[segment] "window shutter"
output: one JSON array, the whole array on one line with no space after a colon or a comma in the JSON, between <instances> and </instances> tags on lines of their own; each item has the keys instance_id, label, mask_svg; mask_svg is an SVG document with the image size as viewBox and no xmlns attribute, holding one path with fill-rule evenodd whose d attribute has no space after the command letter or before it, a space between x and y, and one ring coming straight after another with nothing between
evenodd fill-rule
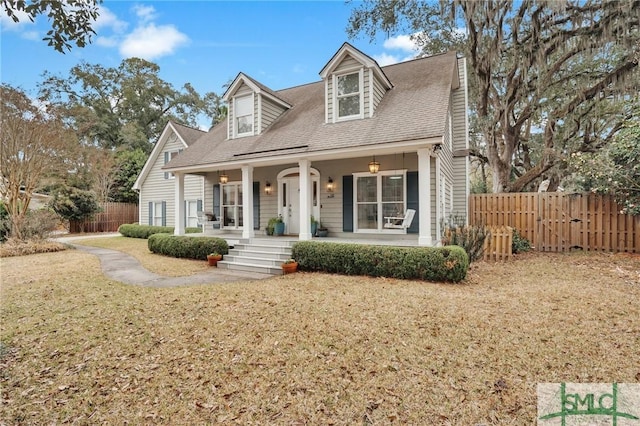
<instances>
[{"instance_id":1,"label":"window shutter","mask_svg":"<svg viewBox=\"0 0 640 426\"><path fill-rule=\"evenodd\" d=\"M185 228L187 227L188 223L188 214L187 212L188 208L188 204L187 200L184 200L184 224Z\"/></svg>"},{"instance_id":2,"label":"window shutter","mask_svg":"<svg viewBox=\"0 0 640 426\"><path fill-rule=\"evenodd\" d=\"M406 173L407 185L407 209L412 209L416 211L416 213L410 227L407 229L407 233L412 233L416 234L419 233L419 202L418 179L418 171L410 171Z\"/></svg>"},{"instance_id":3,"label":"window shutter","mask_svg":"<svg viewBox=\"0 0 640 426\"><path fill-rule=\"evenodd\" d=\"M223 223L221 213L220 187L220 185L218 184L214 184L213 187L213 212L216 218L216 219L220 221L220 223Z\"/></svg>"},{"instance_id":4,"label":"window shutter","mask_svg":"<svg viewBox=\"0 0 640 426\"><path fill-rule=\"evenodd\" d=\"M162 201L162 226L166 226L166 202L164 201Z\"/></svg>"},{"instance_id":5,"label":"window shutter","mask_svg":"<svg viewBox=\"0 0 640 426\"><path fill-rule=\"evenodd\" d=\"M260 230L260 183L256 181L253 184L253 224L254 230Z\"/></svg>"},{"instance_id":6,"label":"window shutter","mask_svg":"<svg viewBox=\"0 0 640 426\"><path fill-rule=\"evenodd\" d=\"M153 202L149 202L148 204L149 208L148 217L148 223L149 225L153 225Z\"/></svg>"},{"instance_id":7,"label":"window shutter","mask_svg":"<svg viewBox=\"0 0 640 426\"><path fill-rule=\"evenodd\" d=\"M169 161L169 152L164 152L164 164L166 165ZM169 174L168 172L164 172L164 179L168 179L169 178Z\"/></svg>"},{"instance_id":8,"label":"window shutter","mask_svg":"<svg viewBox=\"0 0 640 426\"><path fill-rule=\"evenodd\" d=\"M347 176L343 176L342 186L343 190L343 232L353 232L353 178L352 174Z\"/></svg>"}]
</instances>

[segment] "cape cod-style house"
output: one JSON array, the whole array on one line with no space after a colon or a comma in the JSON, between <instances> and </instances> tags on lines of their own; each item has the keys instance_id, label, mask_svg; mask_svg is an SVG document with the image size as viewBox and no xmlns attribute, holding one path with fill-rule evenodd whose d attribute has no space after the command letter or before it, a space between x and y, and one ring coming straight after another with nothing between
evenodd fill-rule
<instances>
[{"instance_id":1,"label":"cape cod-style house","mask_svg":"<svg viewBox=\"0 0 640 426\"><path fill-rule=\"evenodd\" d=\"M238 74L224 95L228 108L228 118L205 133L169 122L134 187L140 190L140 223L175 226L175 234L182 235L186 226L197 225L197 211L204 211L214 216L217 232L247 239L264 235L269 219L281 215L285 223L285 234L304 240L312 239L310 219L312 215L326 227L332 237L410 243L428 246L439 243L442 219L454 213L466 218L469 184L466 62L453 52L381 67L373 59L345 42L320 71L321 81L274 91L244 73ZM401 220L410 210L413 216L409 227L404 227Z\"/></svg>"}]
</instances>

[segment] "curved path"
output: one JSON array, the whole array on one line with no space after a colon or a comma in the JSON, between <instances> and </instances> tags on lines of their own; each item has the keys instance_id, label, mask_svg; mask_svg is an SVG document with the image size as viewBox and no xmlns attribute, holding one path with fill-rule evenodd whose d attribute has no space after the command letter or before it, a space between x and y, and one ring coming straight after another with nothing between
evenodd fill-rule
<instances>
[{"instance_id":1,"label":"curved path","mask_svg":"<svg viewBox=\"0 0 640 426\"><path fill-rule=\"evenodd\" d=\"M94 255L99 258L103 273L110 278L128 284L155 287L173 287L185 285L221 283L256 280L272 277L272 275L214 268L190 276L174 277L168 277L156 274L144 268L136 258L120 251L83 245L77 242L84 237L62 237L54 240L71 245L77 249ZM121 235L119 234L110 234L103 237ZM95 238L95 236L85 238Z\"/></svg>"}]
</instances>

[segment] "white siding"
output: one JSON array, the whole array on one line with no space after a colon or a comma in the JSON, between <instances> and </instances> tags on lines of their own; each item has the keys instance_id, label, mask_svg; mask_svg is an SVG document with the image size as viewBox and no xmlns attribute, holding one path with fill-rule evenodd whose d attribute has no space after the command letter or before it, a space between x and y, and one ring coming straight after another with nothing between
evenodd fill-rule
<instances>
[{"instance_id":1,"label":"white siding","mask_svg":"<svg viewBox=\"0 0 640 426\"><path fill-rule=\"evenodd\" d=\"M458 60L458 64L460 83L460 88L452 92L452 97L453 147L454 151L468 149L468 131L467 108L468 97L466 84L466 60L462 58ZM466 218L469 189L469 158L467 156L453 158L453 173L454 177L453 184L453 212Z\"/></svg>"},{"instance_id":2,"label":"white siding","mask_svg":"<svg viewBox=\"0 0 640 426\"><path fill-rule=\"evenodd\" d=\"M382 84L379 79L374 76L373 83L374 83L373 90L374 88L373 95L374 99L373 100L374 111L370 112L372 116L375 112L375 110L381 101L385 93L385 91Z\"/></svg>"},{"instance_id":3,"label":"white siding","mask_svg":"<svg viewBox=\"0 0 640 426\"><path fill-rule=\"evenodd\" d=\"M166 202L166 226L174 226L175 208L175 179L165 179L163 170L161 169L164 165L164 152L170 152L184 149L184 145L172 134L167 135L167 139L162 150L158 156L145 180L141 186L140 211L140 216L139 220L140 224L148 224L149 212L149 202ZM203 178L199 176L187 175L185 178L185 200L193 200L202 199L202 195Z\"/></svg>"},{"instance_id":4,"label":"white siding","mask_svg":"<svg viewBox=\"0 0 640 426\"><path fill-rule=\"evenodd\" d=\"M326 97L325 101L327 106L327 123L333 122L333 110L334 112L333 103L333 79L331 75L327 79L327 88Z\"/></svg>"}]
</instances>

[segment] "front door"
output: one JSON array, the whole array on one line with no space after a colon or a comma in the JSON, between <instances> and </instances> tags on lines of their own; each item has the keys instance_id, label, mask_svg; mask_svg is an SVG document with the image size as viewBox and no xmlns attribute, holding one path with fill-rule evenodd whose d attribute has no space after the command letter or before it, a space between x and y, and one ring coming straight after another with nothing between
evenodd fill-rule
<instances>
[{"instance_id":1,"label":"front door","mask_svg":"<svg viewBox=\"0 0 640 426\"><path fill-rule=\"evenodd\" d=\"M284 179L282 182L282 189L284 196L283 205L284 211L283 216L285 223L285 233L290 234L297 234L300 232L299 219L300 214L299 207L299 202L300 198L299 191L299 178L297 177Z\"/></svg>"}]
</instances>

